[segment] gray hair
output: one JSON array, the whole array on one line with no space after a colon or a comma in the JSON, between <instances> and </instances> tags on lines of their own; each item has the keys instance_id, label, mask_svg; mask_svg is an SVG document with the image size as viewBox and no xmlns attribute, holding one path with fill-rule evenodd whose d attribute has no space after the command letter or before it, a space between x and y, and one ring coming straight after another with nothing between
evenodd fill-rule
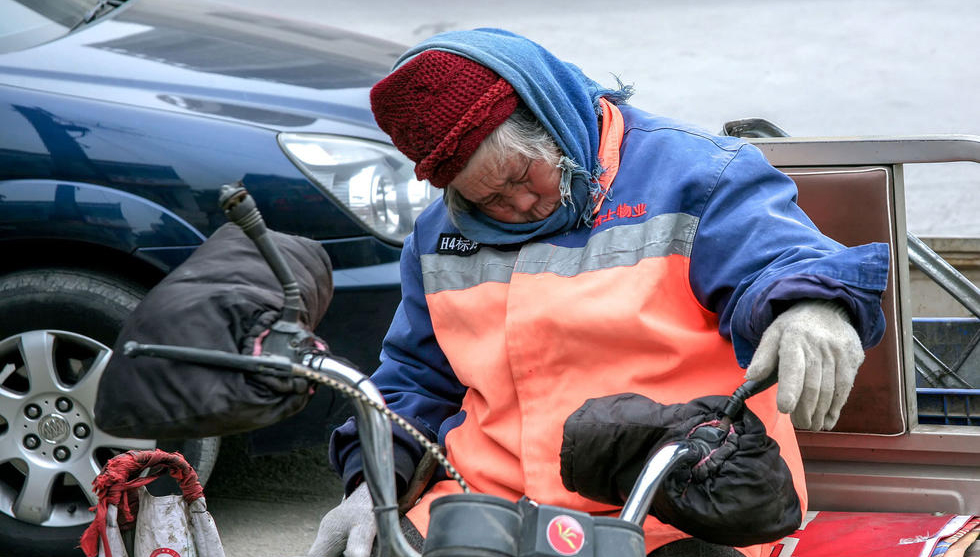
<instances>
[{"instance_id":1,"label":"gray hair","mask_svg":"<svg viewBox=\"0 0 980 557\"><path fill-rule=\"evenodd\" d=\"M553 138L529 109L520 105L511 116L486 137L471 157L471 161L478 153L486 153L495 164L503 164L516 153L522 155L532 161L540 160L552 166L557 166L561 158L561 152ZM447 207L451 218L456 215L468 213L474 208L473 204L452 187L447 185L444 192L443 200Z\"/></svg>"}]
</instances>

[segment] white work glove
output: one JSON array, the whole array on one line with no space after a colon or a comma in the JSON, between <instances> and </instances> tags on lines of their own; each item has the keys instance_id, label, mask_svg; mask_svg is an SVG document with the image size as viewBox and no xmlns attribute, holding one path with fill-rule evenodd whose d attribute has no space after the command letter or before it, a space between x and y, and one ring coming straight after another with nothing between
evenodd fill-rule
<instances>
[{"instance_id":1,"label":"white work glove","mask_svg":"<svg viewBox=\"0 0 980 557\"><path fill-rule=\"evenodd\" d=\"M308 553L308 557L369 557L371 552L377 529L373 511L373 503L367 485L363 483L336 507L331 510L322 518L316 538Z\"/></svg>"},{"instance_id":2,"label":"white work glove","mask_svg":"<svg viewBox=\"0 0 980 557\"><path fill-rule=\"evenodd\" d=\"M778 316L765 331L745 375L745 379L762 380L778 368L777 406L780 412L791 414L792 423L798 428L816 431L833 428L850 392L858 369L865 357L859 336L849 320L846 311L836 302L824 300L801 300Z\"/></svg>"}]
</instances>

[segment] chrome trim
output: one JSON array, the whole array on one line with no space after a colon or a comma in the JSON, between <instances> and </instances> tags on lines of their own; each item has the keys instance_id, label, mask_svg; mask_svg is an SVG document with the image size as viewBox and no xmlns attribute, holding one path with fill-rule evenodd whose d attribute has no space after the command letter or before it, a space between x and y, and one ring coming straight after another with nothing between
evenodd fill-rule
<instances>
[{"instance_id":1,"label":"chrome trim","mask_svg":"<svg viewBox=\"0 0 980 557\"><path fill-rule=\"evenodd\" d=\"M649 511L654 495L664 479L677 463L682 461L692 450L689 441L680 441L666 444L657 451L645 464L633 487L629 496L623 507L619 518L633 523L642 527Z\"/></svg>"},{"instance_id":2,"label":"chrome trim","mask_svg":"<svg viewBox=\"0 0 980 557\"><path fill-rule=\"evenodd\" d=\"M823 166L927 163L971 161L980 163L980 135L924 135L922 136L872 137L751 138L746 140L760 149L774 166Z\"/></svg>"},{"instance_id":3,"label":"chrome trim","mask_svg":"<svg viewBox=\"0 0 980 557\"><path fill-rule=\"evenodd\" d=\"M902 389L905 394L907 432L917 427L917 400L914 387L916 383L916 372L914 366L914 338L912 334L910 264L908 253L908 238L906 216L904 173L904 164L891 165L893 182L892 191L892 214L895 224L895 232L893 253L894 259L893 271L896 277L895 315L900 316L901 324L899 332L901 337L900 368L904 382Z\"/></svg>"}]
</instances>

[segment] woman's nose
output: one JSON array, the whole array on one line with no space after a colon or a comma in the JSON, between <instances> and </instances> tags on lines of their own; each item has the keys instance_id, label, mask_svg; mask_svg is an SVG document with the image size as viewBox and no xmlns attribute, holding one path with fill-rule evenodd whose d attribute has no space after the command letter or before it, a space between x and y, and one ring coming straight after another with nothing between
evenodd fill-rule
<instances>
[{"instance_id":1,"label":"woman's nose","mask_svg":"<svg viewBox=\"0 0 980 557\"><path fill-rule=\"evenodd\" d=\"M529 212L538 200L538 196L532 192L526 189L522 189L511 196L510 201L510 206L515 212L522 213Z\"/></svg>"}]
</instances>

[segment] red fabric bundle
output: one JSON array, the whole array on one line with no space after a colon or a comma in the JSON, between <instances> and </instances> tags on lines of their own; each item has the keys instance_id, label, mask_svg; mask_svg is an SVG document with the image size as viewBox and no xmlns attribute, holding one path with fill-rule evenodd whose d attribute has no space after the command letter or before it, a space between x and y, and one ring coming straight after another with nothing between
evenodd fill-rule
<instances>
[{"instance_id":1,"label":"red fabric bundle","mask_svg":"<svg viewBox=\"0 0 980 557\"><path fill-rule=\"evenodd\" d=\"M139 500L136 490L152 482L167 471L179 483L185 501L189 503L204 496L203 491L196 472L178 452L170 453L157 449L150 451L130 451L116 456L109 460L102 472L93 482L94 489L99 498L98 505L89 509L96 513L96 517L81 537L80 546L87 557L95 557L99 551L99 540L101 539L109 557L111 556L106 537L106 514L110 503L119 509L118 521L121 529L133 528ZM142 472L148 469L152 471L145 477L139 477Z\"/></svg>"}]
</instances>

